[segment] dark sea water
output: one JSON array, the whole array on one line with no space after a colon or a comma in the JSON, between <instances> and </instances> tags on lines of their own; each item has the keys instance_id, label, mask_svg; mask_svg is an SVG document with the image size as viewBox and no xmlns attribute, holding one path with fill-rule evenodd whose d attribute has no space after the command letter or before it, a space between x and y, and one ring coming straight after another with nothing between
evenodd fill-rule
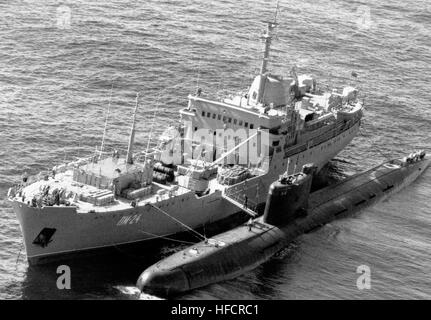
<instances>
[{"instance_id":1,"label":"dark sea water","mask_svg":"<svg viewBox=\"0 0 431 320\"><path fill-rule=\"evenodd\" d=\"M28 268L18 223L13 212L3 200L10 185L19 181L23 172L34 174L66 160L92 153L102 138L105 113L112 85L111 116L106 141L108 147L125 149L136 92L140 92L142 100L137 137L138 149L146 146L152 120L156 113L155 136L177 119L177 111L186 104L188 94L193 93L198 85L206 92L221 95L242 89L250 84L259 62L261 47L259 36L264 27L262 20L273 19L275 1L241 1L148 0L144 1L112 0L104 1L0 0L0 256L0 299L137 299L133 286L140 273L146 266L139 257L120 252L117 256L71 261L72 290L56 290L56 266ZM350 175L392 157L411 152L415 148L431 148L431 0L362 1L344 0L281 0L271 69L287 74L294 63L302 73L313 73L321 82L335 87L354 83L350 76L352 69L359 74L356 83L367 96L365 119L360 134L331 164L337 174ZM237 279L209 286L180 297L184 299L424 299L431 299L431 169L402 192L356 216L331 223L312 233L302 236L271 261ZM358 290L356 268L365 264L371 269L371 290ZM152 262L178 249L176 244L142 253Z\"/></svg>"}]
</instances>

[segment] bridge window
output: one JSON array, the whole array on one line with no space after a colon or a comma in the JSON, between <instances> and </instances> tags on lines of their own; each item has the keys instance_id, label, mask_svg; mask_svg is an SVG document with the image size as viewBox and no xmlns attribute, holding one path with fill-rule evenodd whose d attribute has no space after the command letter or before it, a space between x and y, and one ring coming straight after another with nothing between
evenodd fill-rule
<instances>
[{"instance_id":1,"label":"bridge window","mask_svg":"<svg viewBox=\"0 0 431 320\"><path fill-rule=\"evenodd\" d=\"M241 125L242 127L243 122L241 119L239 122L240 127Z\"/></svg>"},{"instance_id":2,"label":"bridge window","mask_svg":"<svg viewBox=\"0 0 431 320\"><path fill-rule=\"evenodd\" d=\"M234 123L236 126L237 122L237 119L234 119Z\"/></svg>"},{"instance_id":3,"label":"bridge window","mask_svg":"<svg viewBox=\"0 0 431 320\"><path fill-rule=\"evenodd\" d=\"M254 124L250 124L250 129L253 129L254 128Z\"/></svg>"},{"instance_id":4,"label":"bridge window","mask_svg":"<svg viewBox=\"0 0 431 320\"><path fill-rule=\"evenodd\" d=\"M216 118L216 114L214 113L212 118L215 119Z\"/></svg>"},{"instance_id":5,"label":"bridge window","mask_svg":"<svg viewBox=\"0 0 431 320\"><path fill-rule=\"evenodd\" d=\"M209 111L207 114L208 119L209 118L211 117L211 113Z\"/></svg>"},{"instance_id":6,"label":"bridge window","mask_svg":"<svg viewBox=\"0 0 431 320\"><path fill-rule=\"evenodd\" d=\"M202 111L202 116L205 117L205 111Z\"/></svg>"},{"instance_id":7,"label":"bridge window","mask_svg":"<svg viewBox=\"0 0 431 320\"><path fill-rule=\"evenodd\" d=\"M218 114L218 120L221 120L221 116L222 115Z\"/></svg>"},{"instance_id":8,"label":"bridge window","mask_svg":"<svg viewBox=\"0 0 431 320\"><path fill-rule=\"evenodd\" d=\"M224 122L225 122L227 117L225 116L224 115L222 119L223 121Z\"/></svg>"},{"instance_id":9,"label":"bridge window","mask_svg":"<svg viewBox=\"0 0 431 320\"><path fill-rule=\"evenodd\" d=\"M229 118L228 121L230 124L232 122L232 118Z\"/></svg>"},{"instance_id":10,"label":"bridge window","mask_svg":"<svg viewBox=\"0 0 431 320\"><path fill-rule=\"evenodd\" d=\"M248 126L248 122L245 122L244 125L247 129Z\"/></svg>"}]
</instances>

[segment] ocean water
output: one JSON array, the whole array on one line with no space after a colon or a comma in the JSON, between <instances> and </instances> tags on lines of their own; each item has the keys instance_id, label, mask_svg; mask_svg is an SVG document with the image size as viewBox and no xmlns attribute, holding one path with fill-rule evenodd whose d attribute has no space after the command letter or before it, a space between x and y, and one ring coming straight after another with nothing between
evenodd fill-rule
<instances>
[{"instance_id":1,"label":"ocean water","mask_svg":"<svg viewBox=\"0 0 431 320\"><path fill-rule=\"evenodd\" d=\"M155 297L137 295L133 286L140 273L146 266L139 257L121 251L115 256L71 261L72 290L56 290L56 266L28 268L18 223L13 212L4 200L8 186L19 181L24 171L33 174L75 157L92 154L102 138L106 107L111 102L111 114L106 139L108 148L125 149L136 92L140 92L142 100L136 139L138 148L143 148L170 124L178 119L177 111L187 103L187 96L199 86L205 92L220 96L243 89L249 85L259 65L261 46L259 36L264 28L262 21L273 19L275 0L233 1L160 0L134 1L124 0L90 1L19 0L0 2L0 299L150 299ZM332 87L355 83L366 95L366 114L360 134L332 163L335 173L348 175L421 147L431 151L431 2L427 0L362 1L344 0L281 0L277 31L270 68L285 75L295 63L300 72L314 74L320 82ZM402 192L356 216L333 222L312 233L300 237L279 255L257 269L231 281L215 284L179 297L187 299L431 299L431 169ZM357 266L367 265L371 272L371 289L357 289ZM177 244L167 244L160 248L142 253L156 260L178 249ZM351 78L351 70L359 73L356 81Z\"/></svg>"}]
</instances>

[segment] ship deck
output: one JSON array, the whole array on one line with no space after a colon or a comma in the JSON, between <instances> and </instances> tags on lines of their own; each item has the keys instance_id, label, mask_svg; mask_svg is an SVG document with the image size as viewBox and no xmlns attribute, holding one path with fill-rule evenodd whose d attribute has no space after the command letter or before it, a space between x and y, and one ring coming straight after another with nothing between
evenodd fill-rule
<instances>
[{"instance_id":1,"label":"ship deck","mask_svg":"<svg viewBox=\"0 0 431 320\"><path fill-rule=\"evenodd\" d=\"M39 180L23 188L22 192L25 204L33 198L41 195L43 188L50 187L50 190L59 189L65 189L67 194L71 192L75 194L89 194L99 192L102 190L92 186L77 182L73 180L73 171L70 170L63 173L58 173L54 178L49 176L48 180ZM136 203L143 206L147 203L157 203L167 199L173 196L178 196L192 192L191 190L174 184L163 185L152 181L153 190L152 193L139 199L140 200ZM107 212L118 211L130 208L132 201L118 196L113 202L108 205L103 206L92 204L92 203L80 200L68 199L71 203L71 206L76 206L78 213L93 212ZM169 191L173 191L171 196L168 195ZM171 190L176 186L175 191Z\"/></svg>"}]
</instances>

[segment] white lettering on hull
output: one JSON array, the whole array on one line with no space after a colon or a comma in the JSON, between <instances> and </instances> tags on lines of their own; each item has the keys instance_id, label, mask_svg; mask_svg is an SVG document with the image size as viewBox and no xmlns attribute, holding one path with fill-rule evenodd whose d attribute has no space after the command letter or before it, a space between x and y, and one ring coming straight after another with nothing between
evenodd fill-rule
<instances>
[{"instance_id":1,"label":"white lettering on hull","mask_svg":"<svg viewBox=\"0 0 431 320\"><path fill-rule=\"evenodd\" d=\"M117 226L127 225L131 225L136 224L140 221L142 214L138 213L136 214L134 214L121 217L121 219L117 222Z\"/></svg>"}]
</instances>

